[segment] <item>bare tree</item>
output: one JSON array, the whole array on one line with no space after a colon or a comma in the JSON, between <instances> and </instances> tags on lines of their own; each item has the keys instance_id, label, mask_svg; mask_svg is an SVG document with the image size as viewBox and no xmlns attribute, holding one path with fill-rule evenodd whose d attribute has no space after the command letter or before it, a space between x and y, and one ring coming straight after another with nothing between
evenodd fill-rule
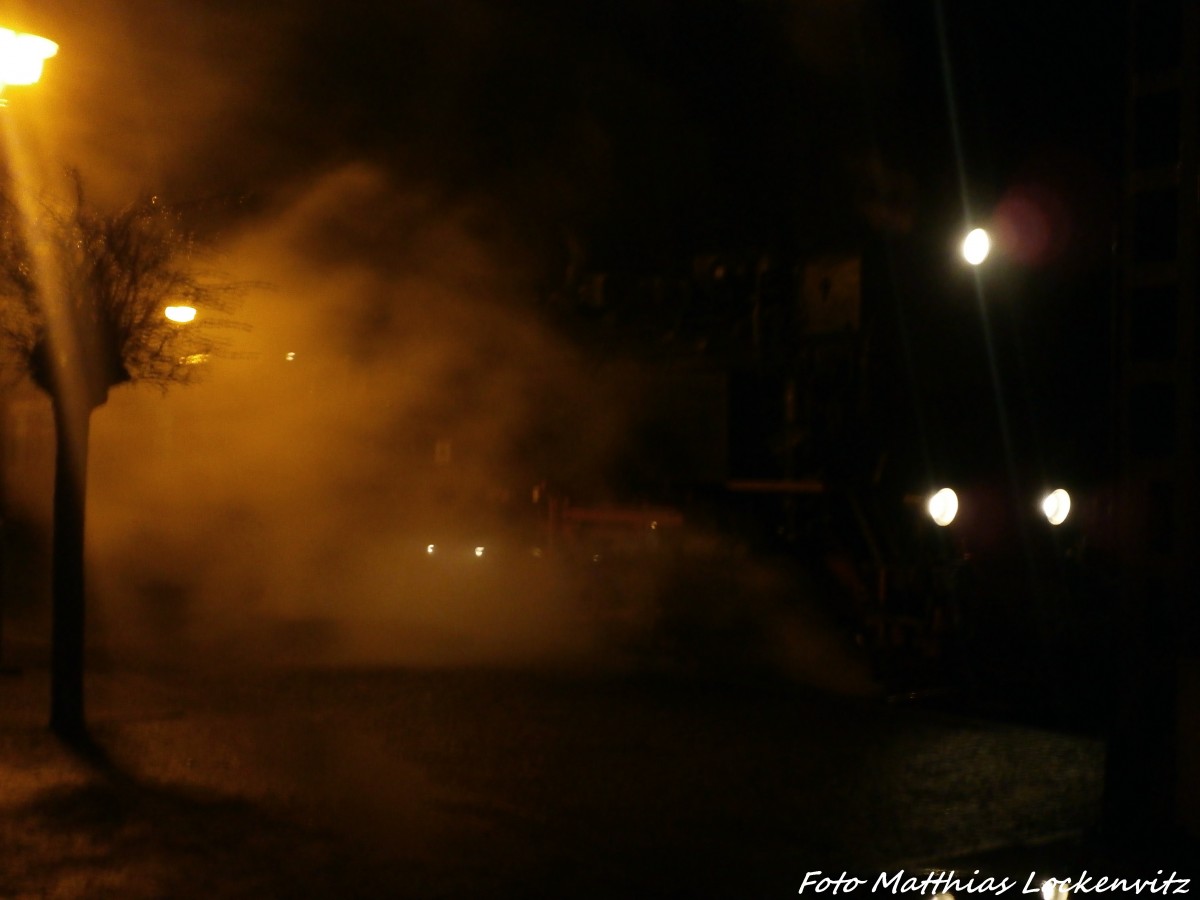
<instances>
[{"instance_id":1,"label":"bare tree","mask_svg":"<svg viewBox=\"0 0 1200 900\"><path fill-rule=\"evenodd\" d=\"M0 187L0 365L11 375L25 373L51 398L56 432L52 593L53 598L51 728L68 741L86 739L83 686L85 618L84 533L89 426L92 411L106 402L109 389L129 381L147 381L163 387L189 381L202 367L194 364L224 347L215 328L235 324L226 317L239 290L235 284L204 277L198 265L197 242L180 212L150 195L113 210L90 204L77 173L68 174L69 200L57 201L24 195L12 185ZM181 326L165 318L166 306L191 306L199 312L196 323Z\"/></svg>"}]
</instances>

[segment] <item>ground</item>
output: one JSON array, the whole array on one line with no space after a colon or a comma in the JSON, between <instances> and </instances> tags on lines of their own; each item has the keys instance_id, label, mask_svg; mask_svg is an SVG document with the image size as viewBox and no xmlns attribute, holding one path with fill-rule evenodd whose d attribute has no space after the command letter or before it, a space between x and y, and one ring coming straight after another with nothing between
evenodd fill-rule
<instances>
[{"instance_id":1,"label":"ground","mask_svg":"<svg viewBox=\"0 0 1200 900\"><path fill-rule=\"evenodd\" d=\"M493 669L207 669L90 672L90 714L97 753L86 761L61 748L44 728L48 675L35 665L0 682L0 897L253 897L794 896L806 871L876 871L930 865L1006 847L1073 846L1098 817L1104 748L1093 738L942 715L867 699L838 698L794 685L709 683L625 674Z\"/></svg>"}]
</instances>

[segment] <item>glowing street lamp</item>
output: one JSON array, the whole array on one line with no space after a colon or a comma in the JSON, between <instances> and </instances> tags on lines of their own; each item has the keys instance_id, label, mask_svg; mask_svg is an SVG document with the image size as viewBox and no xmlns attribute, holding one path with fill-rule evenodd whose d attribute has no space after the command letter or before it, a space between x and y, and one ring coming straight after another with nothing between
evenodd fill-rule
<instances>
[{"instance_id":1,"label":"glowing street lamp","mask_svg":"<svg viewBox=\"0 0 1200 900\"><path fill-rule=\"evenodd\" d=\"M0 28L0 92L7 85L28 85L36 83L41 77L44 61L56 55L59 47L55 42L39 36L25 33L20 33L4 28Z\"/></svg>"},{"instance_id":2,"label":"glowing street lamp","mask_svg":"<svg viewBox=\"0 0 1200 900\"><path fill-rule=\"evenodd\" d=\"M929 498L926 507L928 514L938 526L944 527L950 525L956 517L959 508L959 504L957 496L953 489L947 487L938 491Z\"/></svg>"},{"instance_id":3,"label":"glowing street lamp","mask_svg":"<svg viewBox=\"0 0 1200 900\"><path fill-rule=\"evenodd\" d=\"M44 61L57 53L58 45L42 37L15 32L10 29L0 28L0 108L8 103L2 95L6 85L25 85L34 83L40 78ZM0 618L0 670L3 670L3 620ZM0 617L3 612L3 607L0 603Z\"/></svg>"},{"instance_id":4,"label":"glowing street lamp","mask_svg":"<svg viewBox=\"0 0 1200 900\"><path fill-rule=\"evenodd\" d=\"M961 244L961 253L965 261L972 266L978 266L986 260L991 251L991 240L987 231L982 228L975 228L968 233Z\"/></svg>"},{"instance_id":5,"label":"glowing street lamp","mask_svg":"<svg viewBox=\"0 0 1200 900\"><path fill-rule=\"evenodd\" d=\"M165 317L169 320L176 323L183 324L190 323L195 319L197 312L194 307L178 305L180 306L169 306L165 308L164 313Z\"/></svg>"},{"instance_id":6,"label":"glowing street lamp","mask_svg":"<svg viewBox=\"0 0 1200 900\"><path fill-rule=\"evenodd\" d=\"M1056 526L1062 524L1067 518L1070 512L1071 504L1069 493L1065 490L1060 488L1048 493L1043 499L1041 505L1043 513L1050 524Z\"/></svg>"}]
</instances>

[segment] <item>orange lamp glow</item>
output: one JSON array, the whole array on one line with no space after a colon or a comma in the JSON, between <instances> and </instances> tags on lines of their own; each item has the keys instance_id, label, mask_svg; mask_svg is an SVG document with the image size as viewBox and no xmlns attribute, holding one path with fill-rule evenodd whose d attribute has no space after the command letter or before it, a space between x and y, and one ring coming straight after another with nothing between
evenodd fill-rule
<instances>
[{"instance_id":1,"label":"orange lamp glow","mask_svg":"<svg viewBox=\"0 0 1200 900\"><path fill-rule=\"evenodd\" d=\"M54 42L36 35L15 32L9 29L0 28L0 88L9 85L29 85L37 82L41 77L44 61L56 55L58 51L58 45Z\"/></svg>"},{"instance_id":2,"label":"orange lamp glow","mask_svg":"<svg viewBox=\"0 0 1200 900\"><path fill-rule=\"evenodd\" d=\"M188 323L194 320L197 312L195 308L188 306L169 306L164 309L164 314L166 318L173 322L184 324Z\"/></svg>"}]
</instances>

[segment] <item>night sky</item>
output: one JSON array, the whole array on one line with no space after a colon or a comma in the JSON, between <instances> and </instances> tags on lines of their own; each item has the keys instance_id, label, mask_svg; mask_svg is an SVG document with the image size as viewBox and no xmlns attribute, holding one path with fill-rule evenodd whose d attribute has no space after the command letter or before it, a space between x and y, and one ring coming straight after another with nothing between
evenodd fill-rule
<instances>
[{"instance_id":1,"label":"night sky","mask_svg":"<svg viewBox=\"0 0 1200 900\"><path fill-rule=\"evenodd\" d=\"M1112 215L1120 179L1125 4L1005 2L733 2L466 0L373 4L135 0L98 6L73 0L6 5L6 23L55 38L62 48L37 87L10 92L9 123L47 179L63 164L78 166L93 195L108 203L145 191L204 206L231 276L271 288L251 294L243 312L251 327L235 359L214 363L211 386L158 400L118 391L95 425L97 553L130 554L158 508L181 532L158 540L212 549L194 563L215 586L242 578L241 547L274 547L285 588L317 560L332 595L345 587L323 573L374 570L399 509L416 522L428 484L405 476L404 450L449 434L474 468L460 480L473 488L545 476L585 483L628 447L630 400L643 390L634 374L581 357L531 314L538 293L575 271L681 272L697 254L761 252L796 260L827 251L863 252L864 307L879 325L880 420L907 440L908 483L977 464L996 471L1000 441L974 280L955 255L965 217L993 226L1000 246L981 277L1017 453L1029 467L1101 466L1106 443ZM166 419L187 432L152 466L142 437ZM189 465L202 492L171 479Z\"/></svg>"},{"instance_id":2,"label":"night sky","mask_svg":"<svg viewBox=\"0 0 1200 900\"><path fill-rule=\"evenodd\" d=\"M501 6L476 0L345 6L326 2L237 4L209 0L170 7L129 1L80 15L67 0L26 9L29 26L55 33L64 48L47 87L62 102L59 147L75 147L76 161L121 170L119 148L132 141L154 165L133 166L148 190L268 192L345 159L370 159L450 195L486 198L510 227L538 241L566 228L580 235L599 264L657 260L717 247L853 241L861 235L864 206L881 197L912 210L917 224L935 221L959 197L944 81L952 74L971 205L986 212L1024 172L1085 178L1080 162L1111 175L1119 120L1123 5L1107 0L1080 16L1075 4L942 3L946 59L939 43L939 4L867 2L553 2L526 0Z\"/></svg>"}]
</instances>

